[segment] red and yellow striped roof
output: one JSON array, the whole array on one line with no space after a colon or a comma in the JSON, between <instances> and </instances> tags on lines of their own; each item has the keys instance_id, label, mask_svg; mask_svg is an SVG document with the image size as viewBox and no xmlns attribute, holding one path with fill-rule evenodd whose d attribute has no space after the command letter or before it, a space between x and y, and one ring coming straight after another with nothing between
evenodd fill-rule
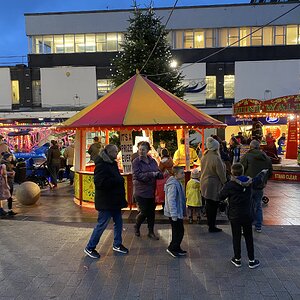
<instances>
[{"instance_id":1,"label":"red and yellow striped roof","mask_svg":"<svg viewBox=\"0 0 300 300\"><path fill-rule=\"evenodd\" d=\"M189 128L193 127L202 128L225 127L226 125L219 121L202 112L196 108L170 93L143 76L137 74L118 87L96 101L66 121L59 127L72 129L87 128L117 130L123 128L134 129L138 130L147 128L156 130L169 129Z\"/></svg>"}]
</instances>

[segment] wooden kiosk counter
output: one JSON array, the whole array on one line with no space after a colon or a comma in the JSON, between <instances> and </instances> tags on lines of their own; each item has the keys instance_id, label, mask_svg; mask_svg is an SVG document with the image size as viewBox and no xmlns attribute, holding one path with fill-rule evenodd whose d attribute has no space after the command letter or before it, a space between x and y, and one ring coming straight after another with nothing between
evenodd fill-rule
<instances>
[{"instance_id":1,"label":"wooden kiosk counter","mask_svg":"<svg viewBox=\"0 0 300 300\"><path fill-rule=\"evenodd\" d=\"M76 131L75 142L75 163L74 167L75 177L74 181L75 195L75 202L81 205L94 202L94 188L93 171L92 167L86 164L86 137L88 132L106 131L106 144L109 144L109 131L118 131L120 137L125 184L127 199L130 205L132 197L132 186L131 157L133 150L132 131L135 130L139 131L143 130L151 141L152 131L171 130L179 130L181 137L185 138L186 165L189 166L189 130L195 130L200 132L204 140L204 128L217 128L226 127L226 125L204 113L154 83L138 73L131 78L66 121L62 124L56 127L62 130L71 129Z\"/></svg>"}]
</instances>

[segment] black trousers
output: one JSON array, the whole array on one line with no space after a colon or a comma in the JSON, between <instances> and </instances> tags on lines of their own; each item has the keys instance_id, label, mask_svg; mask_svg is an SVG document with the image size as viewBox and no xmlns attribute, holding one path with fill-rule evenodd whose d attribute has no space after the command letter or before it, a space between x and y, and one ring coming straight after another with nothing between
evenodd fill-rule
<instances>
[{"instance_id":1,"label":"black trousers","mask_svg":"<svg viewBox=\"0 0 300 300\"><path fill-rule=\"evenodd\" d=\"M12 198L14 188L13 183L14 182L9 182L10 190L11 197L7 199L8 209L11 210L12 208L13 199Z\"/></svg>"},{"instance_id":2,"label":"black trousers","mask_svg":"<svg viewBox=\"0 0 300 300\"><path fill-rule=\"evenodd\" d=\"M212 200L205 198L206 208L207 222L209 229L211 229L215 228L216 224L216 220L217 212L219 204L219 202L217 201Z\"/></svg>"},{"instance_id":3,"label":"black trousers","mask_svg":"<svg viewBox=\"0 0 300 300\"><path fill-rule=\"evenodd\" d=\"M145 198L137 196L134 196L139 208L139 213L136 218L136 224L138 229L139 229L142 223L147 219L147 221L149 233L153 233L154 229L155 217L155 209L156 205L155 200L154 198Z\"/></svg>"},{"instance_id":4,"label":"black trousers","mask_svg":"<svg viewBox=\"0 0 300 300\"><path fill-rule=\"evenodd\" d=\"M172 230L172 238L169 246L168 247L169 250L172 251L176 252L181 250L181 248L180 246L184 236L184 232L183 219L177 219L177 221L173 221L172 218L169 218Z\"/></svg>"},{"instance_id":5,"label":"black trousers","mask_svg":"<svg viewBox=\"0 0 300 300\"><path fill-rule=\"evenodd\" d=\"M254 251L253 238L252 227L252 223L249 219L244 221L231 221L232 237L233 243L234 257L238 259L242 258L241 257L241 231L243 228L243 234L245 239L248 256L249 260L254 260Z\"/></svg>"}]
</instances>

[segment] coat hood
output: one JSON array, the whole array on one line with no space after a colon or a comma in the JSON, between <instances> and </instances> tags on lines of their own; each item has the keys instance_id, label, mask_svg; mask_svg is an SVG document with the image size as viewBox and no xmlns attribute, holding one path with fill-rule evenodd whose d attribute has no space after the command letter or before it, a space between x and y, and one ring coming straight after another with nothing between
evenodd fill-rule
<instances>
[{"instance_id":1,"label":"coat hood","mask_svg":"<svg viewBox=\"0 0 300 300\"><path fill-rule=\"evenodd\" d=\"M177 179L173 176L169 177L169 178L166 183L166 186L168 186L175 183L176 184L180 184Z\"/></svg>"},{"instance_id":2,"label":"coat hood","mask_svg":"<svg viewBox=\"0 0 300 300\"><path fill-rule=\"evenodd\" d=\"M111 159L109 155L107 153L105 149L101 149L99 154L96 158L95 160L95 164L99 163L99 162L103 161L107 163L112 163L110 164L114 163L115 160Z\"/></svg>"},{"instance_id":3,"label":"coat hood","mask_svg":"<svg viewBox=\"0 0 300 300\"><path fill-rule=\"evenodd\" d=\"M246 187L251 185L252 183L252 178L251 178L247 176L241 175L243 176L232 176L232 181L236 182L238 184L243 187Z\"/></svg>"}]
</instances>

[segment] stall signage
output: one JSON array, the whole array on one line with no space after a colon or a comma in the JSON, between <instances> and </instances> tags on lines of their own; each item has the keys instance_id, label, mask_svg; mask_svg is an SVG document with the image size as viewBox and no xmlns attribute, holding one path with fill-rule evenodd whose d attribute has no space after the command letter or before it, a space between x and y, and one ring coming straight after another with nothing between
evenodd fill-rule
<instances>
[{"instance_id":1,"label":"stall signage","mask_svg":"<svg viewBox=\"0 0 300 300\"><path fill-rule=\"evenodd\" d=\"M128 174L128 173L132 173L132 162L131 160L133 152L133 147L132 132L129 130L121 130L120 133L121 150L122 156L123 173Z\"/></svg>"},{"instance_id":2,"label":"stall signage","mask_svg":"<svg viewBox=\"0 0 300 300\"><path fill-rule=\"evenodd\" d=\"M291 120L289 121L288 136L286 147L286 158L291 159L297 159L297 149L298 145L297 136L297 122L296 118L293 120Z\"/></svg>"},{"instance_id":3,"label":"stall signage","mask_svg":"<svg viewBox=\"0 0 300 300\"><path fill-rule=\"evenodd\" d=\"M233 105L234 115L246 115L250 114L256 115L263 114L286 113L300 113L300 95L292 95L290 96L286 96L264 101L255 99L244 99Z\"/></svg>"},{"instance_id":4,"label":"stall signage","mask_svg":"<svg viewBox=\"0 0 300 300\"><path fill-rule=\"evenodd\" d=\"M266 118L266 122L270 124L277 124L279 122L279 118L277 117L271 117L267 116Z\"/></svg>"},{"instance_id":5,"label":"stall signage","mask_svg":"<svg viewBox=\"0 0 300 300\"><path fill-rule=\"evenodd\" d=\"M300 174L299 172L295 173L291 172L279 172L273 171L272 180L281 181L285 181L300 182Z\"/></svg>"}]
</instances>

